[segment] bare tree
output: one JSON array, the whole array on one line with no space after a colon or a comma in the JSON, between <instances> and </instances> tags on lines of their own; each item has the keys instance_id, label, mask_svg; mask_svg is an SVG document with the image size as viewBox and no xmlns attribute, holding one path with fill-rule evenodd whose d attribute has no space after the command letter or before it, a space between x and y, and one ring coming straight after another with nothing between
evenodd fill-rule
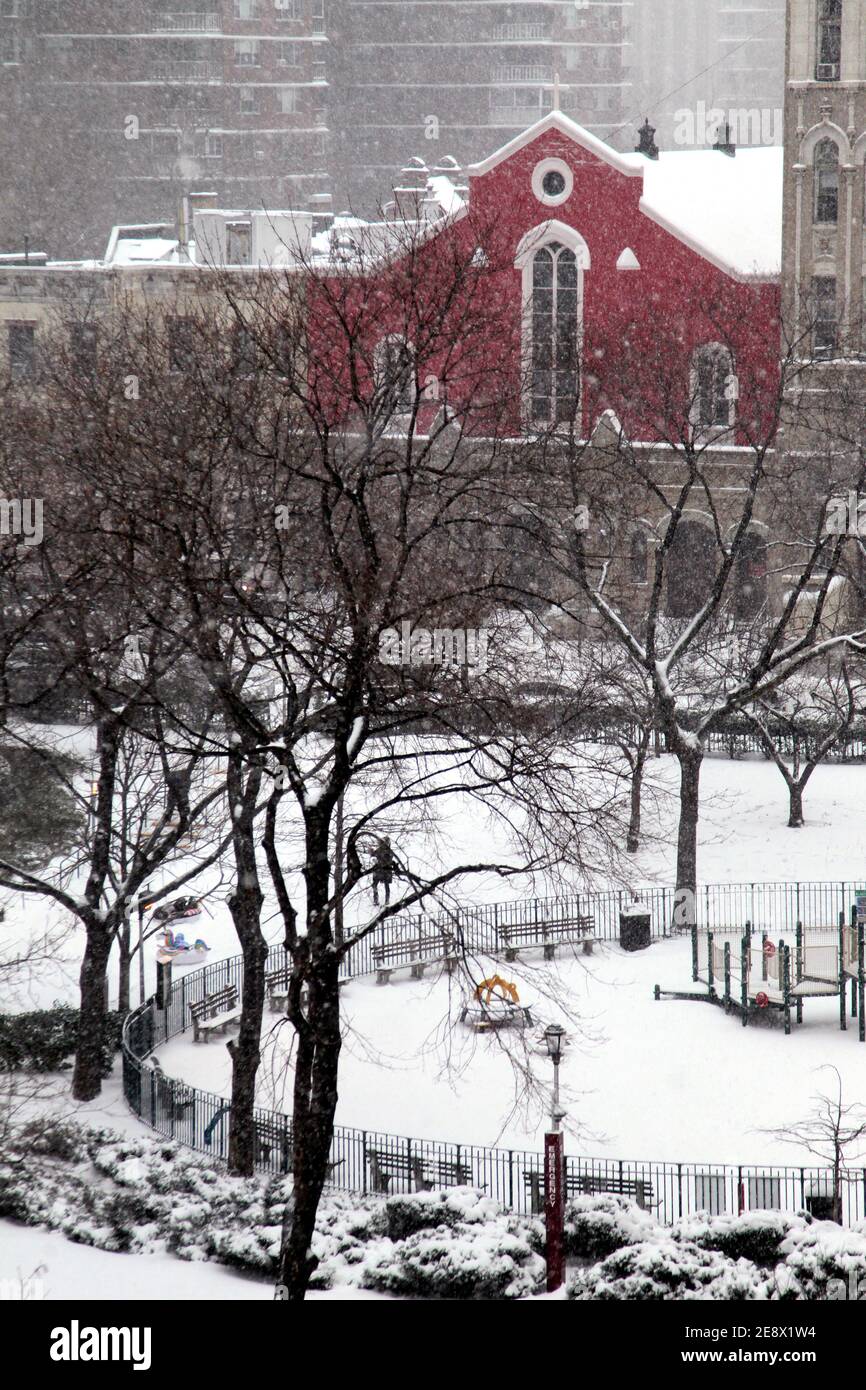
<instances>
[{"instance_id":1,"label":"bare tree","mask_svg":"<svg viewBox=\"0 0 866 1390\"><path fill-rule=\"evenodd\" d=\"M134 594L143 650L186 652L207 684L224 731L208 745L223 754L236 876L231 908L246 964L241 1032L233 1046L231 1168L249 1173L257 1156L253 1113L264 1001L263 865L281 916L290 963L288 1018L296 1034L293 1098L293 1206L279 1274L294 1299L303 1298L311 1270L310 1241L331 1154L341 1041L338 979L342 960L388 918L427 903L473 873L593 873L616 857L620 807L604 753L596 755L599 776L586 779L557 727L526 728L514 695L525 658L520 622L503 604L501 579L510 562L504 481L511 466L515 383L490 351L491 338L514 339L517 327L489 290L499 268L476 254L481 229L462 219L459 237L433 248L423 228L395 227L391 258L369 260L363 247L350 263L235 278L214 276L210 298L119 309L112 321L106 371L84 392L71 380L64 387L70 417L88 411L88 446L74 462L82 493L98 496L111 523L110 567L119 590ZM440 867L417 865L397 853L398 888L391 902L371 914L359 897L371 879L370 847L385 826L421 814L433 828L437 809L460 797L476 805L499 826L506 850L467 853ZM302 890L287 873L280 847L291 827L300 829ZM343 801L340 875L335 874L334 823ZM132 371L140 387L135 403L125 403L120 381ZM176 319L184 308L184 360L178 364ZM583 695L588 710L597 702L590 678ZM344 796L355 785L364 790L359 805ZM161 691L150 681L147 694L160 707ZM347 910L338 942L337 910Z\"/></svg>"},{"instance_id":2,"label":"bare tree","mask_svg":"<svg viewBox=\"0 0 866 1390\"><path fill-rule=\"evenodd\" d=\"M833 1219L842 1224L842 1193L844 1177L848 1165L860 1158L866 1133L866 1109L860 1103L844 1101L841 1075L834 1066L827 1064L817 1070L830 1070L836 1078L835 1094L820 1092L814 1097L812 1111L805 1119L793 1122L779 1128L763 1131L779 1141L803 1149L831 1166L833 1189Z\"/></svg>"},{"instance_id":3,"label":"bare tree","mask_svg":"<svg viewBox=\"0 0 866 1390\"><path fill-rule=\"evenodd\" d=\"M783 453L776 438L782 418L789 438L814 423L798 402L802 343L790 345L774 383L765 373L739 376L739 418L721 429L701 426L701 375L689 377L688 360L676 335L658 324L659 342L616 380L624 418L609 412L591 438L579 437L576 424L550 433L539 445L548 476L560 482L548 488L546 509L528 488L522 505L530 519L523 532L545 536L534 597L546 593L552 605L584 627L592 615L599 633L620 646L638 684L650 686L655 719L680 769L675 912L687 911L696 891L700 775L708 733L748 705L767 698L795 674L836 652L858 648L865 633L856 613L838 611L839 587L851 569L848 537L827 532L826 519L838 434L824 442L824 469L803 476L798 452ZM622 578L631 530L654 512L654 542L640 604ZM778 571L777 592L763 600L752 571L756 550L770 556ZM703 308L732 361L736 347L719 306ZM866 472L862 450L844 460L845 476L858 488ZM727 442L738 447L723 467L718 452ZM630 435L628 425L648 427L651 438ZM696 517L700 522L701 544L695 549Z\"/></svg>"},{"instance_id":4,"label":"bare tree","mask_svg":"<svg viewBox=\"0 0 866 1390\"><path fill-rule=\"evenodd\" d=\"M790 682L775 693L776 699L763 701L759 707L745 710L747 719L757 732L763 749L782 775L789 794L789 829L804 826L803 796L816 767L844 740L851 728L856 712L856 695L845 661L836 673L832 669L799 683Z\"/></svg>"}]
</instances>

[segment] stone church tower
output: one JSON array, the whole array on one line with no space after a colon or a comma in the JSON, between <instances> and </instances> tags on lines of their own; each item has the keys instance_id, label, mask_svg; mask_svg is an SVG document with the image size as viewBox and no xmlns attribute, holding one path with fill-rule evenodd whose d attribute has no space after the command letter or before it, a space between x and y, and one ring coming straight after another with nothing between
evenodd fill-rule
<instances>
[{"instance_id":1,"label":"stone church tower","mask_svg":"<svg viewBox=\"0 0 866 1390\"><path fill-rule=\"evenodd\" d=\"M783 288L786 323L817 359L860 358L866 351L864 277L864 162L866 158L866 0L788 0L785 113L785 158Z\"/></svg>"}]
</instances>

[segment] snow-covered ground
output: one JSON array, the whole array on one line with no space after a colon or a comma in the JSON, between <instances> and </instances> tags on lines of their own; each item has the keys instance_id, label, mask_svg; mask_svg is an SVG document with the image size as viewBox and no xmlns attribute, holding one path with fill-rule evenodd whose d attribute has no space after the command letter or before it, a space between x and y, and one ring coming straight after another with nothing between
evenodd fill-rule
<instances>
[{"instance_id":1,"label":"snow-covered ground","mask_svg":"<svg viewBox=\"0 0 866 1390\"><path fill-rule=\"evenodd\" d=\"M198 1301L274 1301L274 1288L271 1280L246 1276L214 1262L184 1262L171 1255L129 1255L108 1252L69 1242L57 1233L0 1220L0 1285L4 1300L27 1300L122 1301L133 1300ZM386 1295L344 1286L331 1290L310 1292L308 1300L388 1300Z\"/></svg>"},{"instance_id":2,"label":"snow-covered ground","mask_svg":"<svg viewBox=\"0 0 866 1390\"><path fill-rule=\"evenodd\" d=\"M560 1016L574 1039L563 1070L566 1105L578 1128L568 1139L573 1151L614 1157L725 1162L796 1162L801 1155L759 1132L801 1117L827 1076L815 1070L829 1061L840 1069L848 1092L856 1097L864 1059L854 1031L838 1032L836 999L807 1001L804 1027L787 1040L779 1030L743 1028L717 1010L701 1004L653 1001L652 986L690 987L689 943L672 940L630 957L611 944L592 957L560 961L553 973L532 956L507 969L541 1021ZM396 978L386 989L361 979L344 991L347 1030L342 1064L339 1121L347 1125L448 1140L537 1149L544 1124L549 1065L540 1055L527 1060L541 1087L526 1099L524 1055L509 1056L499 1041L445 1025L459 1008L446 983ZM829 765L817 769L806 793L806 827L788 830L786 790L775 768L761 761L705 761L698 872L705 882L866 878L861 826L866 767ZM665 758L650 762L644 817L648 843L634 861L632 885L673 882L676 764ZM493 822L455 802L439 822L436 840L406 837L399 850L415 863L495 856L504 849ZM227 1090L230 1062L221 1041L198 1047L182 1037L161 1051L164 1070L216 1091ZM41 972L17 1007L76 998L78 934L72 933L62 956ZM208 914L188 924L188 934L207 938L213 961L238 953L222 879L208 900ZM283 1053L284 1032L267 1046L261 1080L261 1101L276 1108L289 1104L290 1082ZM33 934L58 913L36 899L7 902L7 931ZM528 882L505 883L494 875L457 890L466 897L488 901L540 889ZM100 1105L117 1128L123 1103L110 1084ZM153 989L153 944L146 947L146 991ZM357 920L371 909L367 892L352 907ZM299 846L288 837L286 863L296 868ZM273 914L267 927L272 940L280 939L281 927Z\"/></svg>"},{"instance_id":3,"label":"snow-covered ground","mask_svg":"<svg viewBox=\"0 0 866 1390\"><path fill-rule=\"evenodd\" d=\"M699 832L699 878L707 883L837 879L866 881L866 852L863 845L862 807L866 791L866 767L827 765L816 769L805 796L806 825L798 830L787 829L787 794L777 770L763 761L707 758L702 773L702 808ZM4 1009L46 1007L56 1000L77 1003L81 932L64 911L41 898L1 895L6 909L5 946L42 934L46 927L70 929L64 945L47 965L30 974L15 998L3 999ZM476 858L489 861L510 853L499 823L482 813L478 803L454 799L440 810L436 838L409 833L399 839L399 850L414 867L432 869ZM674 882L677 770L673 758L650 761L644 800L645 848L625 865L627 887L655 883L669 886ZM237 954L237 942L225 900L230 882L228 866L204 874L193 886L207 896L205 913L183 925L188 939L202 936L211 947L210 962ZM486 902L586 885L531 880L523 875L507 881L491 873L456 884L454 899ZM301 893L299 842L288 826L283 857L291 884ZM368 890L348 904L347 920L362 920L373 904ZM145 945L145 994L151 994L155 986L154 941ZM275 942L282 939L282 925L270 900L266 908L266 934ZM134 962L132 998L138 1000L138 966ZM601 874L592 887L607 886Z\"/></svg>"},{"instance_id":4,"label":"snow-covered ground","mask_svg":"<svg viewBox=\"0 0 866 1390\"><path fill-rule=\"evenodd\" d=\"M569 1112L569 1151L589 1156L674 1161L789 1164L814 1162L803 1152L762 1133L805 1117L814 1093L827 1087L826 1062L838 1067L848 1098L860 1095L866 1052L854 1028L838 1030L838 998L806 1000L803 1025L786 1038L780 1027L742 1025L709 1003L653 999L653 986L692 990L690 942L682 939L654 943L648 950L630 955L610 943L590 957L560 958L554 971L535 952L498 971L517 984L522 1002L530 1002L537 1025L558 1019L565 1024L571 1041L561 1068L564 1107ZM341 1065L338 1123L416 1137L539 1150L549 1104L551 1069L536 1029L524 1034L478 1035L458 1021L461 996L446 979L416 982L403 975L384 988L364 978L343 990L346 1033ZM230 1058L220 1041L195 1045L187 1033L158 1052L165 1072L221 1094L230 1091ZM284 1049L290 1038L288 1027L268 1018L259 1093L263 1105L291 1108L291 1076ZM526 1094L526 1064L536 1078L534 1093Z\"/></svg>"}]
</instances>

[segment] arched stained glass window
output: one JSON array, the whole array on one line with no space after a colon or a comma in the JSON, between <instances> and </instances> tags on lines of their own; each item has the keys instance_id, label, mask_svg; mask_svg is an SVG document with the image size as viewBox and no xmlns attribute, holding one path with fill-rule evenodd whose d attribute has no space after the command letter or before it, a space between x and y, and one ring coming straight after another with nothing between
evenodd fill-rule
<instances>
[{"instance_id":1,"label":"arched stained glass window","mask_svg":"<svg viewBox=\"0 0 866 1390\"><path fill-rule=\"evenodd\" d=\"M578 267L574 252L554 242L537 250L533 259L532 294L532 414L534 421L556 423L572 420L576 412L579 393L578 292Z\"/></svg>"},{"instance_id":2,"label":"arched stained glass window","mask_svg":"<svg viewBox=\"0 0 866 1390\"><path fill-rule=\"evenodd\" d=\"M733 369L733 363L730 351L722 344L704 344L696 350L693 361L693 423L700 429L729 428L734 422L735 400Z\"/></svg>"}]
</instances>

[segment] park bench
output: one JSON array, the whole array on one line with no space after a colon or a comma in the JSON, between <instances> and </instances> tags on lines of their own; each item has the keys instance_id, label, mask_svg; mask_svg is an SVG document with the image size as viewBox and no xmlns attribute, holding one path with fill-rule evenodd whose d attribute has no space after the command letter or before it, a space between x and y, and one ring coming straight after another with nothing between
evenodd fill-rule
<instances>
[{"instance_id":1,"label":"park bench","mask_svg":"<svg viewBox=\"0 0 866 1390\"><path fill-rule=\"evenodd\" d=\"M272 1152L278 1152L280 1160L279 1171L283 1174L292 1173L292 1125L288 1117L276 1116L269 1116L255 1119L254 1140L254 1155L256 1163L269 1163ZM344 1159L328 1162L326 1177L330 1178L337 1167L341 1166Z\"/></svg>"},{"instance_id":2,"label":"park bench","mask_svg":"<svg viewBox=\"0 0 866 1390\"><path fill-rule=\"evenodd\" d=\"M185 1083L166 1076L157 1057L153 1056L149 1060L150 1066L157 1079L163 1101L168 1100L172 1119L176 1121L188 1119L190 1111L194 1109L195 1101L195 1091Z\"/></svg>"},{"instance_id":3,"label":"park bench","mask_svg":"<svg viewBox=\"0 0 866 1390\"><path fill-rule=\"evenodd\" d=\"M374 1151L367 1153L373 1192L389 1194L393 1178L410 1179L416 1192L428 1191L442 1187L466 1185L472 1181L471 1168L466 1162L401 1153Z\"/></svg>"},{"instance_id":4,"label":"park bench","mask_svg":"<svg viewBox=\"0 0 866 1390\"><path fill-rule=\"evenodd\" d=\"M583 1195L610 1194L630 1197L643 1209L650 1210L654 1192L651 1183L643 1179L578 1173L566 1173L565 1188L568 1195ZM542 1171L532 1170L524 1172L524 1184L530 1190L531 1210L534 1214L542 1212L544 1207L544 1180Z\"/></svg>"},{"instance_id":5,"label":"park bench","mask_svg":"<svg viewBox=\"0 0 866 1390\"><path fill-rule=\"evenodd\" d=\"M287 1118L275 1117L255 1119L254 1142L254 1155L256 1163L262 1162L269 1163L271 1152L276 1151L280 1154L280 1173L287 1173L291 1171L292 1163L292 1124Z\"/></svg>"},{"instance_id":6,"label":"park bench","mask_svg":"<svg viewBox=\"0 0 866 1390\"><path fill-rule=\"evenodd\" d=\"M525 1028L534 1026L530 1006L517 1004L502 1008L492 1008L480 1001L474 999L471 1003L464 1005L460 1015L460 1022L468 1024L477 1032L495 1031L501 1028L516 1027Z\"/></svg>"},{"instance_id":7,"label":"park bench","mask_svg":"<svg viewBox=\"0 0 866 1390\"><path fill-rule=\"evenodd\" d=\"M272 1013L285 1013L287 1008L289 988L292 972L292 968L289 964L279 967L271 972L266 973L265 978L266 992L268 996L269 1008ZM305 1007L307 1002L308 987L305 982L301 987L300 1004ZM349 983L349 979L343 978L338 981L338 985L341 989Z\"/></svg>"},{"instance_id":8,"label":"park bench","mask_svg":"<svg viewBox=\"0 0 866 1390\"><path fill-rule=\"evenodd\" d=\"M424 936L417 936L409 940L375 944L371 947L371 956L376 969L376 984L387 984L395 970L410 966L412 978L422 978L427 967L443 961L447 973L452 973L457 963L457 947L454 939L443 932Z\"/></svg>"},{"instance_id":9,"label":"park bench","mask_svg":"<svg viewBox=\"0 0 866 1390\"><path fill-rule=\"evenodd\" d=\"M515 961L520 949L543 946L544 958L553 960L557 946L581 944L584 954L591 954L597 939L595 935L595 918L591 916L578 916L569 921L529 923L496 926L497 945L504 953L505 961Z\"/></svg>"},{"instance_id":10,"label":"park bench","mask_svg":"<svg viewBox=\"0 0 866 1390\"><path fill-rule=\"evenodd\" d=\"M237 986L233 984L226 985L189 1006L193 1029L194 1042L198 1043L203 1038L207 1043L212 1032L224 1033L229 1024L240 1018L241 1009L238 1003L238 995Z\"/></svg>"},{"instance_id":11,"label":"park bench","mask_svg":"<svg viewBox=\"0 0 866 1390\"><path fill-rule=\"evenodd\" d=\"M272 1013L284 1013L287 1006L291 969L290 965L284 965L265 975L265 984L269 1002L269 1008Z\"/></svg>"}]
</instances>

